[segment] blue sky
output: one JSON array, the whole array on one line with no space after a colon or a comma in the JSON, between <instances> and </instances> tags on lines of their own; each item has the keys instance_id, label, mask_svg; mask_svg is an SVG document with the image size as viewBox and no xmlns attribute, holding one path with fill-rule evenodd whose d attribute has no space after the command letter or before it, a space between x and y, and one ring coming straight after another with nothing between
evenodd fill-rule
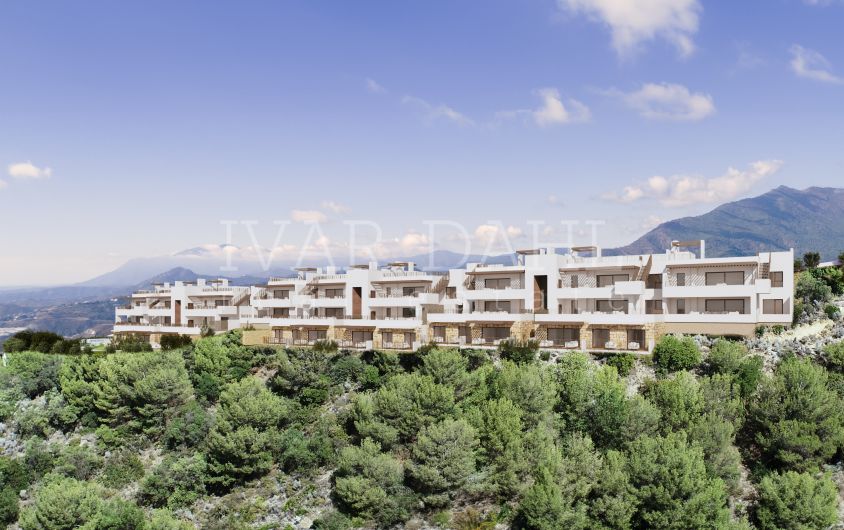
<instances>
[{"instance_id":1,"label":"blue sky","mask_svg":"<svg viewBox=\"0 0 844 530\"><path fill-rule=\"evenodd\" d=\"M370 220L381 225L384 240L378 255L405 255L431 246L426 220L450 220L464 226L476 252L530 245L532 220L546 222L541 233L551 241L562 240L560 221L599 222L598 243L608 246L630 242L661 220L701 213L725 201L761 193L776 186L842 186L844 125L844 2L787 0L716 2L686 0L371 1L267 2L4 2L0 8L0 244L0 286L80 281L114 268L132 257L158 255L226 241L222 220L256 220L256 242L282 255L318 245L340 253L349 245L347 219ZM253 242L243 224L237 224L231 241L242 248ZM279 246L274 244L275 220L292 220ZM456 234L436 240L437 247L461 247Z\"/></svg>"}]
</instances>

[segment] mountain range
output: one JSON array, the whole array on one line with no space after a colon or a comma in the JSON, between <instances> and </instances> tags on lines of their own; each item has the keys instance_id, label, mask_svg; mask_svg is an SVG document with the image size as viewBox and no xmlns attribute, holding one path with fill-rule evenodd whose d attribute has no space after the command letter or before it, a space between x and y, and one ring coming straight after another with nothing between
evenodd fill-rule
<instances>
[{"instance_id":1,"label":"mountain range","mask_svg":"<svg viewBox=\"0 0 844 530\"><path fill-rule=\"evenodd\" d=\"M659 253L669 247L672 240L706 239L707 256L753 255L758 252L794 249L796 257L810 251L819 252L824 261L835 259L844 248L844 189L812 187L802 190L781 186L759 196L723 204L704 214L676 219L661 224L625 247L604 250L605 255ZM170 256L132 259L114 271L75 285L46 288L8 289L0 291L0 341L4 330L25 327L51 330L68 335L100 335L109 329L113 316L113 307L132 292L158 282L193 281L200 277L217 278L225 262L222 254L206 247L195 247ZM436 270L462 267L466 262L513 263L513 255L486 256L476 255L465 256L446 250L438 250L432 255L398 257L387 261L413 261L423 266L432 261ZM287 276L293 274L293 263L282 263L269 271L263 271L256 261L243 260L232 263L242 275L229 278L235 285L252 285L264 282L268 276ZM335 264L342 267L349 264L339 261ZM301 265L320 265L315 262Z\"/></svg>"}]
</instances>

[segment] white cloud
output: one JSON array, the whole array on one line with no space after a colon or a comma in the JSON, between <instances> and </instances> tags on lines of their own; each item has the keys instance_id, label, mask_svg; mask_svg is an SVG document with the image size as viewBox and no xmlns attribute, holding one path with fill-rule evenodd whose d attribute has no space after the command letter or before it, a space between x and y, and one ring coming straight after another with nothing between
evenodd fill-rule
<instances>
[{"instance_id":1,"label":"white cloud","mask_svg":"<svg viewBox=\"0 0 844 530\"><path fill-rule=\"evenodd\" d=\"M374 94L378 94L387 93L386 89L372 78L366 78L365 81L366 87L369 92Z\"/></svg>"},{"instance_id":2,"label":"white cloud","mask_svg":"<svg viewBox=\"0 0 844 530\"><path fill-rule=\"evenodd\" d=\"M423 99L408 95L402 98L402 103L411 105L420 109L427 120L434 121L440 119L444 119L462 126L474 125L474 121L463 114L448 106L443 104L431 104Z\"/></svg>"},{"instance_id":3,"label":"white cloud","mask_svg":"<svg viewBox=\"0 0 844 530\"><path fill-rule=\"evenodd\" d=\"M291 220L298 222L312 222L323 223L327 221L327 218L325 214L316 210L293 210L291 213Z\"/></svg>"},{"instance_id":4,"label":"white cloud","mask_svg":"<svg viewBox=\"0 0 844 530\"><path fill-rule=\"evenodd\" d=\"M629 203L644 199L655 199L665 206L674 207L692 204L727 202L745 194L758 182L778 171L783 163L778 160L762 160L752 163L746 170L739 170L731 167L721 176L709 178L688 175L652 176L643 183L626 187L619 193L605 195L603 198L623 203Z\"/></svg>"},{"instance_id":5,"label":"white cloud","mask_svg":"<svg viewBox=\"0 0 844 530\"><path fill-rule=\"evenodd\" d=\"M20 179L36 179L49 178L52 174L52 169L48 167L40 168L28 161L26 162L16 163L8 165L8 175L13 178Z\"/></svg>"},{"instance_id":6,"label":"white cloud","mask_svg":"<svg viewBox=\"0 0 844 530\"><path fill-rule=\"evenodd\" d=\"M8 186L8 183L2 180L0 180L0 191Z\"/></svg>"},{"instance_id":7,"label":"white cloud","mask_svg":"<svg viewBox=\"0 0 844 530\"><path fill-rule=\"evenodd\" d=\"M795 44L789 49L792 56L790 64L792 70L797 76L818 81L837 84L844 84L844 78L837 76L830 71L831 65L827 59L818 52Z\"/></svg>"},{"instance_id":8,"label":"white cloud","mask_svg":"<svg viewBox=\"0 0 844 530\"><path fill-rule=\"evenodd\" d=\"M568 99L568 109L561 100L559 91L554 88L544 88L537 91L543 103L541 107L532 112L533 118L537 125L544 127L550 125L580 122L585 122L590 120L591 116L589 109L585 105L578 101L573 99Z\"/></svg>"},{"instance_id":9,"label":"white cloud","mask_svg":"<svg viewBox=\"0 0 844 530\"><path fill-rule=\"evenodd\" d=\"M630 57L640 48L642 43L660 38L664 39L675 47L681 57L687 57L694 51L695 47L692 37L698 30L699 16L702 8L698 0L558 0L558 5L563 9L575 14L582 14L609 27L612 38L612 44L619 57Z\"/></svg>"},{"instance_id":10,"label":"white cloud","mask_svg":"<svg viewBox=\"0 0 844 530\"><path fill-rule=\"evenodd\" d=\"M609 95L620 98L625 104L636 111L644 118L656 120L681 121L695 121L703 119L714 113L716 109L711 95L700 92L691 92L687 87L678 84L660 83L647 83L638 90L628 93L612 90L605 92Z\"/></svg>"},{"instance_id":11,"label":"white cloud","mask_svg":"<svg viewBox=\"0 0 844 530\"><path fill-rule=\"evenodd\" d=\"M322 209L330 211L336 214L347 213L351 210L349 207L343 204L330 200L326 200L321 203Z\"/></svg>"}]
</instances>

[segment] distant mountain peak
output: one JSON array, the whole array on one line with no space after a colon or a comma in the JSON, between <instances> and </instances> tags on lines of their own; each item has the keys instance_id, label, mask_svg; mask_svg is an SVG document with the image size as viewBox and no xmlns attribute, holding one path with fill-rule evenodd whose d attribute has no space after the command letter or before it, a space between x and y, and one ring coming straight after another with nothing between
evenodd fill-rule
<instances>
[{"instance_id":1,"label":"distant mountain peak","mask_svg":"<svg viewBox=\"0 0 844 530\"><path fill-rule=\"evenodd\" d=\"M812 187L801 190L780 186L764 194L724 204L702 215L681 218L663 223L629 245L608 252L614 254L631 254L661 252L668 248L672 240L703 239L707 240L707 255L715 257L734 255L752 255L759 252L794 249L796 255L811 251L818 251L824 260L834 259L844 248L844 188Z\"/></svg>"}]
</instances>

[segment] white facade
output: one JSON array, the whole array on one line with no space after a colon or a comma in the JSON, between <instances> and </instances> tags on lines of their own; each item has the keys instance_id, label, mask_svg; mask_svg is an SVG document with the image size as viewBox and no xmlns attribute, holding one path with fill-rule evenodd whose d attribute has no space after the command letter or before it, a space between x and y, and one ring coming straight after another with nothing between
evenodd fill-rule
<instances>
[{"instance_id":1,"label":"white facade","mask_svg":"<svg viewBox=\"0 0 844 530\"><path fill-rule=\"evenodd\" d=\"M216 332L223 332L240 327L240 320L254 315L255 311L250 304L250 287L231 286L227 279L211 280L198 279L195 283L179 281L154 285L153 289L140 291L132 294L130 305L116 308L114 333L150 334L152 341L162 334L172 334L199 335L203 329L210 329Z\"/></svg>"},{"instance_id":2,"label":"white facade","mask_svg":"<svg viewBox=\"0 0 844 530\"><path fill-rule=\"evenodd\" d=\"M266 285L249 288L230 287L227 282L163 285L153 291L133 294L133 307L117 309L116 332L198 334L203 325L219 331L243 327L269 330L264 342L284 344L311 344L318 340L334 339L346 347L411 349L429 340L448 344L493 345L509 337L536 338L542 346L599 350L650 350L658 337L665 333L696 333L716 335L750 335L758 325L790 325L793 306L793 252L765 252L752 257L706 258L704 241L676 243L663 254L603 257L599 248L582 246L562 255L543 249L519 252L517 265L468 264L465 268L441 272L418 271L412 263L396 263L380 268L374 263L338 271L333 268L300 270L295 278L271 278Z\"/></svg>"}]
</instances>

